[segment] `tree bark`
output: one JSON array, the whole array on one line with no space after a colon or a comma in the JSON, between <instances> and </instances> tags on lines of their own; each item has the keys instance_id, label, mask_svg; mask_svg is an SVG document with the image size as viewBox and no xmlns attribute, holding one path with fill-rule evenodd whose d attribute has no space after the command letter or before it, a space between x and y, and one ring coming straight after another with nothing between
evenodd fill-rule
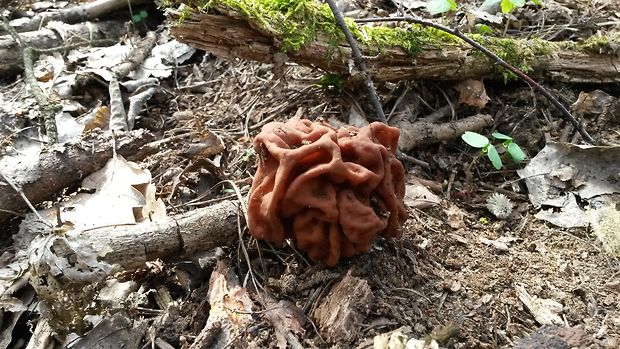
<instances>
[{"instance_id":1,"label":"tree bark","mask_svg":"<svg viewBox=\"0 0 620 349\"><path fill-rule=\"evenodd\" d=\"M317 67L329 72L345 75L349 75L350 48L342 42L332 53L328 38L319 35L316 40L306 44L301 50L284 55L279 48L278 39L256 29L254 25L243 19L214 13L193 13L172 29L173 35L180 41L219 56L240 58L268 63L280 63L287 60L302 65ZM391 81L424 79L443 80L490 77L501 78L501 73L493 63L474 49L464 43L460 45L448 45L438 48L429 47L416 54L409 54L397 47L384 49L376 56L369 48L359 45L365 55L370 73L375 81ZM526 63L533 68L529 73L533 77L556 81L575 83L609 83L620 82L620 58L614 54L597 54L574 48L567 44L543 57L530 57Z\"/></svg>"},{"instance_id":2,"label":"tree bark","mask_svg":"<svg viewBox=\"0 0 620 349\"><path fill-rule=\"evenodd\" d=\"M493 116L486 114L478 114L455 121L439 124L434 124L430 122L422 121L411 123L407 121L398 122L392 125L400 129L399 148L403 151L409 151L417 147L454 139L467 131L477 131L493 125Z\"/></svg>"},{"instance_id":3,"label":"tree bark","mask_svg":"<svg viewBox=\"0 0 620 349\"><path fill-rule=\"evenodd\" d=\"M76 263L64 268L62 275L56 276L64 284L78 284L101 281L112 273L123 271L130 272L142 267L149 261L171 257L190 256L200 251L207 251L217 247L232 246L238 241L238 225L239 203L235 201L225 201L205 208L201 208L154 222L145 222L133 225L121 225L101 228L80 232L70 232L66 235L53 235L46 243L47 248L54 254L53 258L42 254L36 258L30 253L30 263L32 274L40 278L50 276L52 268L58 260L81 261L89 248L98 254L96 259L92 259L85 263ZM38 251L40 243L36 241L31 244L30 251ZM30 229L34 231L42 228L31 224Z\"/></svg>"},{"instance_id":4,"label":"tree bark","mask_svg":"<svg viewBox=\"0 0 620 349\"><path fill-rule=\"evenodd\" d=\"M42 152L39 156L39 160L34 164L22 164L27 161L22 162L14 168L2 168L3 173L16 185L21 188L28 199L34 204L41 202L52 197L63 189L75 185L86 176L103 167L112 156L114 146L116 146L117 153L123 156L134 155L141 146L153 140L153 135L143 130L118 133L114 134L117 140L113 141L111 132L99 133L92 133L88 138L78 142L57 146ZM0 223L5 221L12 216L8 211L18 211L27 207L21 196L0 178Z\"/></svg>"}]
</instances>

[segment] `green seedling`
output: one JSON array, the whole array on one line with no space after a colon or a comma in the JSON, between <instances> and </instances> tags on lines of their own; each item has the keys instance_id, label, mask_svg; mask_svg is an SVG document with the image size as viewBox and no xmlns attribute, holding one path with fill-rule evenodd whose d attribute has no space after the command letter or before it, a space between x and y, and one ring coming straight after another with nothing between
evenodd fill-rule
<instances>
[{"instance_id":1,"label":"green seedling","mask_svg":"<svg viewBox=\"0 0 620 349\"><path fill-rule=\"evenodd\" d=\"M249 147L251 148L246 149L242 157L242 161L246 163L254 162L255 156L256 154L253 148Z\"/></svg>"},{"instance_id":2,"label":"green seedling","mask_svg":"<svg viewBox=\"0 0 620 349\"><path fill-rule=\"evenodd\" d=\"M427 9L429 13L433 15L455 10L457 7L457 3L453 0L432 0L427 3ZM485 0L482 5L484 7L491 6L500 3L501 10L503 14L512 13L516 8L520 8L525 6L526 0ZM531 2L537 5L542 5L542 0L531 0Z\"/></svg>"},{"instance_id":3,"label":"green seedling","mask_svg":"<svg viewBox=\"0 0 620 349\"><path fill-rule=\"evenodd\" d=\"M443 13L450 11L453 11L457 9L457 4L455 0L432 0L428 2L426 7L430 14L433 15Z\"/></svg>"},{"instance_id":4,"label":"green seedling","mask_svg":"<svg viewBox=\"0 0 620 349\"><path fill-rule=\"evenodd\" d=\"M500 2L501 11L505 14L512 13L516 8L520 8L525 6L526 0L485 0L482 6L490 6ZM541 0L532 0L532 4L533 3L537 5L542 5Z\"/></svg>"},{"instance_id":5,"label":"green seedling","mask_svg":"<svg viewBox=\"0 0 620 349\"><path fill-rule=\"evenodd\" d=\"M486 136L474 132L466 131L461 137L467 144L475 148L481 149L481 153L486 154L496 170L502 169L503 164L501 158L496 148ZM492 134L493 138L502 141L501 145L509 155L513 161L518 163L524 160L526 156L519 146L515 143L511 137L498 132Z\"/></svg>"},{"instance_id":6,"label":"green seedling","mask_svg":"<svg viewBox=\"0 0 620 349\"><path fill-rule=\"evenodd\" d=\"M137 24L141 22L148 17L148 13L144 10L134 14L132 17L132 21Z\"/></svg>"},{"instance_id":7,"label":"green seedling","mask_svg":"<svg viewBox=\"0 0 620 349\"><path fill-rule=\"evenodd\" d=\"M322 76L319 80L316 86L323 88L332 88L336 90L342 90L344 85L344 78L340 75L339 74L327 73Z\"/></svg>"},{"instance_id":8,"label":"green seedling","mask_svg":"<svg viewBox=\"0 0 620 349\"><path fill-rule=\"evenodd\" d=\"M475 25L476 31L477 33L485 35L489 35L493 34L493 29L489 26L485 24L477 24Z\"/></svg>"}]
</instances>

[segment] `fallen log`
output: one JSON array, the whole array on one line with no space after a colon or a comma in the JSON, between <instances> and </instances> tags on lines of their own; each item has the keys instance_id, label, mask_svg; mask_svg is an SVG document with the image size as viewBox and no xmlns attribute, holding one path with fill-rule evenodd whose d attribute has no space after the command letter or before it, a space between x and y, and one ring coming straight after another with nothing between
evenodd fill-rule
<instances>
[{"instance_id":1,"label":"fallen log","mask_svg":"<svg viewBox=\"0 0 620 349\"><path fill-rule=\"evenodd\" d=\"M128 6L134 6L148 2L145 0L97 0L76 6L72 6L58 10L40 13L27 20L18 19L10 22L11 26L13 26L17 32L33 31L44 26L51 21L60 21L66 23L76 23L88 20L92 20L104 15L124 8Z\"/></svg>"},{"instance_id":2,"label":"fallen log","mask_svg":"<svg viewBox=\"0 0 620 349\"><path fill-rule=\"evenodd\" d=\"M333 17L326 16L320 4L309 1L298 1L304 10L280 10L286 12L269 15L263 6L252 6L249 0L236 2L220 0L210 1L207 13L195 8L185 7L182 21L179 14L170 17L174 23L172 31L177 40L220 56L242 58L261 62L281 64L287 60L302 65L317 67L326 71L347 76L350 71L350 48L334 29ZM355 24L350 24L356 34L370 72L375 81L393 81L419 79L448 80L485 77L502 78L505 74L479 52L453 36L441 33L436 30L413 25L394 27L373 27L365 28ZM580 44L572 42L552 42L536 39L516 39L487 37L475 35L477 40L513 65L528 71L531 76L549 80L576 83L607 83L620 82L620 60L613 48L620 42L620 34L616 33L608 37L598 37ZM290 27L302 32L295 34Z\"/></svg>"},{"instance_id":3,"label":"fallen log","mask_svg":"<svg viewBox=\"0 0 620 349\"><path fill-rule=\"evenodd\" d=\"M114 141L110 132L99 133L94 132L80 141L56 146L41 153L36 161L22 161L10 168L0 166L0 171L19 188L21 188L28 199L35 204L51 198L65 188L76 185L89 174L103 167L112 156L114 145L118 154L128 157L136 153L141 146L153 140L153 135L143 130L116 132ZM27 207L20 195L7 183L0 178L0 223L5 221L12 216L11 212L19 211Z\"/></svg>"},{"instance_id":4,"label":"fallen log","mask_svg":"<svg viewBox=\"0 0 620 349\"><path fill-rule=\"evenodd\" d=\"M477 131L492 126L494 121L492 116L487 114L478 114L451 122L440 124L436 124L425 121L420 121L412 123L405 121L398 122L392 126L398 127L400 131L399 144L399 148L403 151L409 151L417 147L454 139L458 137L467 131Z\"/></svg>"},{"instance_id":5,"label":"fallen log","mask_svg":"<svg viewBox=\"0 0 620 349\"><path fill-rule=\"evenodd\" d=\"M37 277L47 277L50 273L64 283L77 284L100 281L113 272L130 272L145 266L146 262L170 257L191 256L197 252L210 250L217 247L234 245L238 239L238 225L239 203L235 201L225 201L208 207L194 210L158 221L141 223L134 225L122 225L105 227L79 232L70 232L64 235L52 235L44 244L52 250L53 256L42 252L37 241L31 243L30 263L32 274ZM49 271L56 265L64 265L63 260L72 261L69 267L64 267L62 275L55 275ZM42 227L33 225L32 230L38 230Z\"/></svg>"},{"instance_id":6,"label":"fallen log","mask_svg":"<svg viewBox=\"0 0 620 349\"><path fill-rule=\"evenodd\" d=\"M50 235L50 228L39 220L31 220L26 224L22 223L22 236L38 236L28 244L26 253L21 254L19 258L27 258L29 269L29 282L35 290L54 329L61 333L70 329L82 334L85 329L84 308L96 302L97 292L106 278L118 272L130 275L139 268L148 268L147 262L165 258L188 257L199 251L207 251L220 246L231 246L238 241L238 225L239 203L234 201L225 201L220 203L156 221L130 225L117 225L82 231L61 232L57 229Z\"/></svg>"}]
</instances>

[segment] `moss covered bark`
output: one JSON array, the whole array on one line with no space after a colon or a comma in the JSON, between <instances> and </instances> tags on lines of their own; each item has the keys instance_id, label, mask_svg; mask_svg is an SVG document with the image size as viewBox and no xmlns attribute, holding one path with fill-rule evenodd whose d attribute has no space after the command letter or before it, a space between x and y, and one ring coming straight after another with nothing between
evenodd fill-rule
<instances>
[{"instance_id":1,"label":"moss covered bark","mask_svg":"<svg viewBox=\"0 0 620 349\"><path fill-rule=\"evenodd\" d=\"M189 19L195 21L203 15L222 15L245 22L258 33L267 38L273 39L272 45L274 49L290 56L300 56L309 51L322 53L323 57L314 57L328 61L339 59L343 61L349 57L343 52L344 38L334 21L333 15L326 4L313 0L191 0L182 7L178 22L178 28L183 28ZM424 58L426 53L453 55L459 50L466 50L466 55L486 64L492 63L480 53L472 50L458 38L433 28L424 27L414 24L399 23L393 26L372 26L358 25L349 19L348 25L365 53L370 56L387 55L399 58L408 57L412 62L419 58ZM558 52L568 50L583 55L604 55L615 56L614 47L620 47L620 35L593 38L581 44L570 42L551 42L538 39L520 39L498 38L474 34L468 34L474 39L482 44L508 62L525 71L531 71L541 67L541 63L557 58ZM326 46L326 50L312 50L318 46ZM333 62L337 65L342 62Z\"/></svg>"}]
</instances>

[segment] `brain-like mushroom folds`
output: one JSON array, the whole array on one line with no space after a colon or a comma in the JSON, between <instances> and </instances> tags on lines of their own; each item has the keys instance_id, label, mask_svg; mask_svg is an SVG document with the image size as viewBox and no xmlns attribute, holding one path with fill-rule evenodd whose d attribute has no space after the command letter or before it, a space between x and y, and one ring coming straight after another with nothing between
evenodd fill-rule
<instances>
[{"instance_id":1,"label":"brain-like mushroom folds","mask_svg":"<svg viewBox=\"0 0 620 349\"><path fill-rule=\"evenodd\" d=\"M399 134L398 129L376 122L362 128L348 127L337 130L327 124L307 120L291 119L285 123L273 122L266 125L254 140L254 149L259 158L258 168L253 181L248 206L249 232L256 238L280 244L287 238L294 240L298 248L305 251L311 259L321 261L329 266L335 265L340 258L368 251L377 236L394 237L399 236L407 214L403 202L405 187L403 166L395 156Z\"/></svg>"}]
</instances>

